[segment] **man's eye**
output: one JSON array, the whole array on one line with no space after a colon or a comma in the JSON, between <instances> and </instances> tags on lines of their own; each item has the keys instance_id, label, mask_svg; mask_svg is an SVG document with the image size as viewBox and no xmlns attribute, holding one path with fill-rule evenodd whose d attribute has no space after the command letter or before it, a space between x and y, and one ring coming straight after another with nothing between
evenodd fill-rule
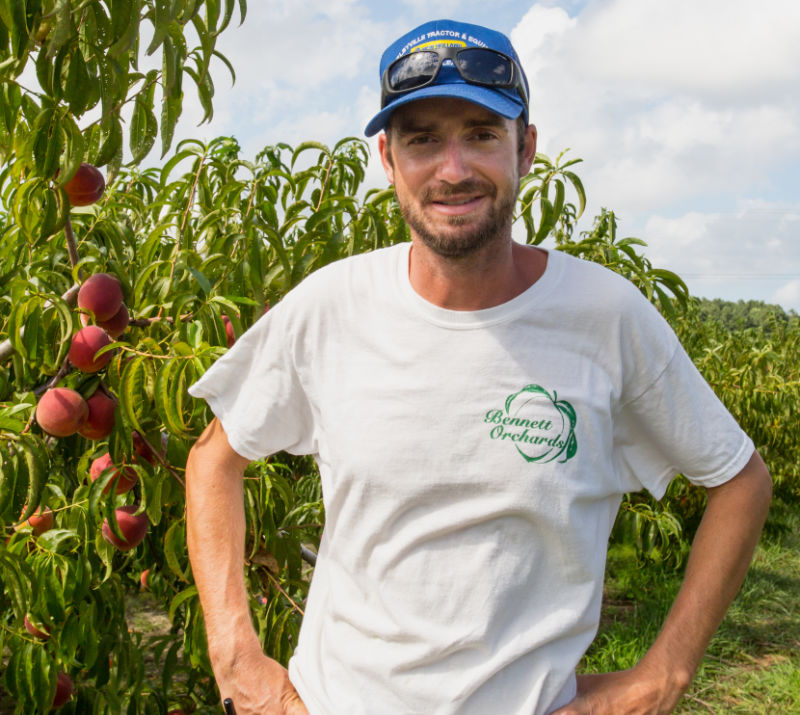
<instances>
[{"instance_id":1,"label":"man's eye","mask_svg":"<svg viewBox=\"0 0 800 715\"><path fill-rule=\"evenodd\" d=\"M409 144L424 144L432 142L433 138L429 135L419 135L409 139Z\"/></svg>"}]
</instances>

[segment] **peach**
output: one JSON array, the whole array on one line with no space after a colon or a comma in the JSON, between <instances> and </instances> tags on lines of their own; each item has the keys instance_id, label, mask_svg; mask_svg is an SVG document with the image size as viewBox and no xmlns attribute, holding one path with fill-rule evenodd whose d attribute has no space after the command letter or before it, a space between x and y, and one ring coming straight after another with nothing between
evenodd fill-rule
<instances>
[{"instance_id":1,"label":"peach","mask_svg":"<svg viewBox=\"0 0 800 715\"><path fill-rule=\"evenodd\" d=\"M140 583L143 590L148 590L148 584L150 569L148 568L143 571L140 576Z\"/></svg>"},{"instance_id":2,"label":"peach","mask_svg":"<svg viewBox=\"0 0 800 715\"><path fill-rule=\"evenodd\" d=\"M24 616L24 626L28 633L41 640L47 640L50 636L49 629L42 624L41 629L37 626L33 624L27 615Z\"/></svg>"},{"instance_id":3,"label":"peach","mask_svg":"<svg viewBox=\"0 0 800 715\"><path fill-rule=\"evenodd\" d=\"M114 493L118 495L130 491L138 480L138 476L135 470L130 467L124 467L120 470L112 461L110 454L108 452L95 459L90 466L90 477L92 481L96 481L106 469L112 469L114 475L102 492L107 495L110 491L113 480L119 476L116 489Z\"/></svg>"},{"instance_id":4,"label":"peach","mask_svg":"<svg viewBox=\"0 0 800 715\"><path fill-rule=\"evenodd\" d=\"M120 282L116 277L105 273L96 273L89 277L81 286L79 290L77 302L79 309L91 313L97 321L110 321L116 316L120 309L124 299Z\"/></svg>"},{"instance_id":5,"label":"peach","mask_svg":"<svg viewBox=\"0 0 800 715\"><path fill-rule=\"evenodd\" d=\"M102 532L103 538L121 551L128 551L136 547L145 538L149 523L146 514L135 515L138 506L133 505L117 508L115 512L118 524L125 539L121 540L112 530L107 520L103 521Z\"/></svg>"},{"instance_id":6,"label":"peach","mask_svg":"<svg viewBox=\"0 0 800 715\"><path fill-rule=\"evenodd\" d=\"M104 329L109 334L111 338L116 339L120 337L126 330L130 321L130 317L125 303L122 303L118 311L113 317L108 320L102 320L98 321L98 326Z\"/></svg>"},{"instance_id":7,"label":"peach","mask_svg":"<svg viewBox=\"0 0 800 715\"><path fill-rule=\"evenodd\" d=\"M52 709L59 708L69 701L73 693L74 687L71 679L65 672L59 672L57 676L57 685L54 700L52 705Z\"/></svg>"},{"instance_id":8,"label":"peach","mask_svg":"<svg viewBox=\"0 0 800 715\"><path fill-rule=\"evenodd\" d=\"M76 433L88 417L88 405L79 393L69 388L50 388L39 400L36 410L36 419L41 428L49 435L57 437L65 437Z\"/></svg>"},{"instance_id":9,"label":"peach","mask_svg":"<svg viewBox=\"0 0 800 715\"><path fill-rule=\"evenodd\" d=\"M98 389L86 401L89 410L87 419L83 425L79 428L78 432L87 439L96 440L104 439L111 434L115 421L114 414L117 402Z\"/></svg>"},{"instance_id":10,"label":"peach","mask_svg":"<svg viewBox=\"0 0 800 715\"><path fill-rule=\"evenodd\" d=\"M38 536L54 527L54 513L47 507L43 512L40 507L28 518L27 522L32 528L35 535Z\"/></svg>"},{"instance_id":11,"label":"peach","mask_svg":"<svg viewBox=\"0 0 800 715\"><path fill-rule=\"evenodd\" d=\"M86 373L93 373L102 369L111 360L112 352L107 352L95 358L95 354L104 347L111 344L112 340L105 330L97 326L89 325L79 330L73 338L68 354L69 361L78 369Z\"/></svg>"},{"instance_id":12,"label":"peach","mask_svg":"<svg viewBox=\"0 0 800 715\"><path fill-rule=\"evenodd\" d=\"M229 348L232 347L236 340L235 330L231 322L229 317L223 313L222 318L225 328L226 335L227 341L227 345Z\"/></svg>"},{"instance_id":13,"label":"peach","mask_svg":"<svg viewBox=\"0 0 800 715\"><path fill-rule=\"evenodd\" d=\"M72 206L87 206L95 203L101 198L105 190L105 180L100 170L90 164L83 162L73 177L63 187Z\"/></svg>"},{"instance_id":14,"label":"peach","mask_svg":"<svg viewBox=\"0 0 800 715\"><path fill-rule=\"evenodd\" d=\"M131 435L132 437L132 442L134 451L138 457L152 465L156 463L156 458L153 452L138 431L134 430Z\"/></svg>"}]
</instances>

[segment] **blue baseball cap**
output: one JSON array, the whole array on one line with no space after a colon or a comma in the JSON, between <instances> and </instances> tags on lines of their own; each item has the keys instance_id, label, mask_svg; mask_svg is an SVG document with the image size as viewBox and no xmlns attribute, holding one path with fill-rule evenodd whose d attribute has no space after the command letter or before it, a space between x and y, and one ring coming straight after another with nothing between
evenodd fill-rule
<instances>
[{"instance_id":1,"label":"blue baseball cap","mask_svg":"<svg viewBox=\"0 0 800 715\"><path fill-rule=\"evenodd\" d=\"M400 94L388 96L382 109L371 120L365 128L365 135L370 137L384 129L394 111L399 107L410 102L432 97L452 97L467 100L509 119L515 119L521 115L528 124L528 107L520 92L513 88L500 88L471 83L464 79L455 67L446 61L431 84ZM526 95L529 96L529 86L517 54L508 37L499 32L477 25L444 19L425 23L405 34L386 49L381 58L379 76L381 81L388 67L396 60L405 55L421 50L450 47L463 48L476 47L490 49L508 56L515 62L525 88Z\"/></svg>"}]
</instances>

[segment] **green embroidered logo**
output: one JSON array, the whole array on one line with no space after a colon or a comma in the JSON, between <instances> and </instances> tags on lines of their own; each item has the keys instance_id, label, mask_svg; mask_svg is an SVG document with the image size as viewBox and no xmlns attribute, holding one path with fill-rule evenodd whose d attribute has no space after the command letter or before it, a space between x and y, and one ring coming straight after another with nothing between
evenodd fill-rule
<instances>
[{"instance_id":1,"label":"green embroidered logo","mask_svg":"<svg viewBox=\"0 0 800 715\"><path fill-rule=\"evenodd\" d=\"M576 412L567 400L558 400L556 392L550 393L539 385L529 385L506 399L504 410L496 409L488 410L483 421L491 426L489 434L492 440L511 441L525 461L545 463L557 460L562 463L572 458L577 452L577 439L575 435Z\"/></svg>"}]
</instances>

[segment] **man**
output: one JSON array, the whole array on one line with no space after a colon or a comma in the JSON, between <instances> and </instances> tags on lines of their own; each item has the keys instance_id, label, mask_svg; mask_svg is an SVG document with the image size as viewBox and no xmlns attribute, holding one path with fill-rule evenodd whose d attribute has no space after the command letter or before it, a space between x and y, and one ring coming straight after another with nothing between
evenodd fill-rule
<instances>
[{"instance_id":1,"label":"man","mask_svg":"<svg viewBox=\"0 0 800 715\"><path fill-rule=\"evenodd\" d=\"M515 51L505 36L475 25L439 20L414 29L387 49L381 61L382 109L366 128L368 136L379 132L380 157L411 231L412 242L336 263L315 273L267 314L190 390L208 400L217 417L193 447L187 467L188 544L208 629L210 654L222 697L232 697L239 714L396 714L668 713L680 699L747 568L771 498L771 480L752 443L708 388L661 317L630 283L598 265L511 241L511 219L519 183L534 161L537 131L528 122L528 86ZM658 497L678 471L707 488L710 500L691 553L683 588L658 638L640 664L628 671L576 678L573 671L598 626L607 539L623 493L645 487ZM262 653L250 621L242 573L244 532L242 473L248 462L279 450L314 454L320 469L327 517L299 643L288 672Z\"/></svg>"}]
</instances>

